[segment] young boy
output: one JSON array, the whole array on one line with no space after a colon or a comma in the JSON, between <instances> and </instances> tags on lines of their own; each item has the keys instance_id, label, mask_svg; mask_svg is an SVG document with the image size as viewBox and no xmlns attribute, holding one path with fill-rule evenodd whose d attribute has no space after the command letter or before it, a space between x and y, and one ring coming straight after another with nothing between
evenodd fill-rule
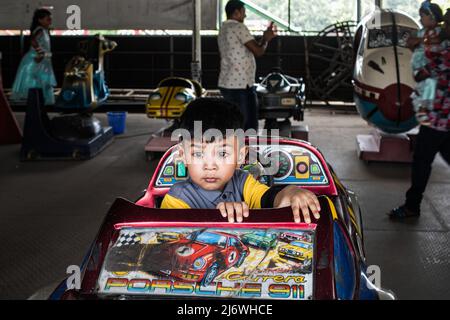
<instances>
[{"instance_id":1,"label":"young boy","mask_svg":"<svg viewBox=\"0 0 450 320\"><path fill-rule=\"evenodd\" d=\"M192 138L191 142L185 139L180 143L179 154L180 160L185 164L190 177L185 181L174 184L163 200L161 208L200 208L219 209L224 218L228 217L228 222L242 222L244 217L249 217L249 209L281 207L291 206L295 222L301 222L300 211L302 212L303 220L307 223L311 223L309 209L317 220L319 218L320 204L314 193L291 185L280 190L280 186L269 187L259 182L249 173L238 169L245 162L246 148L242 140L234 133L229 132L243 128L243 118L238 107L222 99L202 98L191 102L181 118L181 128L187 130ZM202 129L200 138L195 135L194 128L194 121L201 121ZM220 139L209 138L204 134L213 129L220 133Z\"/></svg>"}]
</instances>

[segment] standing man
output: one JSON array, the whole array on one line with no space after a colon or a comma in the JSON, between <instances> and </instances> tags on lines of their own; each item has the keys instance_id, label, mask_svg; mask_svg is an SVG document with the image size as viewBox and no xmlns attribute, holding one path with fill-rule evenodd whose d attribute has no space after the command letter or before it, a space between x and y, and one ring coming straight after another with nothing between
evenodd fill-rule
<instances>
[{"instance_id":1,"label":"standing man","mask_svg":"<svg viewBox=\"0 0 450 320\"><path fill-rule=\"evenodd\" d=\"M268 42L276 36L274 32L272 23L265 31L261 40L257 42L243 22L246 17L246 10L243 3L238 0L229 0L225 8L227 19L221 26L218 37L218 43L221 60L220 72L219 76L218 85L222 95L227 100L239 106L245 122L245 130L250 129L258 130L258 117L257 98L255 90L253 86L255 81L256 67L255 56L259 57L263 55L267 47Z\"/></svg>"}]
</instances>

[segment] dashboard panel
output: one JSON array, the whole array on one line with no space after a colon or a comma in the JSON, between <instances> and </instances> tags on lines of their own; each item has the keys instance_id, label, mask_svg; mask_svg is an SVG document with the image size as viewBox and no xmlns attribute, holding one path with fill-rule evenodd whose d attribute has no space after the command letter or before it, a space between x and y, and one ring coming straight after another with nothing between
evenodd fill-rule
<instances>
[{"instance_id":1,"label":"dashboard panel","mask_svg":"<svg viewBox=\"0 0 450 320\"><path fill-rule=\"evenodd\" d=\"M254 158L261 164L264 169L264 173L260 181L267 182L266 176L272 176L274 184L290 184L304 186L325 186L329 185L329 181L324 169L327 165L321 162L313 152L304 147L286 144L272 144L251 146L250 145L248 158L250 164ZM166 158L157 175L155 182L154 187L171 187L175 182L186 180L189 175L177 159L177 150L175 147L172 153Z\"/></svg>"}]
</instances>

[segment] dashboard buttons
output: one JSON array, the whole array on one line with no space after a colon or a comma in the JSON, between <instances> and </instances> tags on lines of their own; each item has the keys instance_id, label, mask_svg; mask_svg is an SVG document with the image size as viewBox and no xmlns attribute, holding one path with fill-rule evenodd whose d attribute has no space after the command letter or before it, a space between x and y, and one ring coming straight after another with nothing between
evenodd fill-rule
<instances>
[{"instance_id":1,"label":"dashboard buttons","mask_svg":"<svg viewBox=\"0 0 450 320\"><path fill-rule=\"evenodd\" d=\"M303 174L307 172L308 171L308 167L306 163L304 162L299 162L297 165L297 171L301 174Z\"/></svg>"},{"instance_id":2,"label":"dashboard buttons","mask_svg":"<svg viewBox=\"0 0 450 320\"><path fill-rule=\"evenodd\" d=\"M313 174L317 175L321 173L321 171L319 165L315 164L311 164L310 168L311 174Z\"/></svg>"},{"instance_id":3,"label":"dashboard buttons","mask_svg":"<svg viewBox=\"0 0 450 320\"><path fill-rule=\"evenodd\" d=\"M303 155L301 156L295 156L295 175L297 179L302 179L302 180L310 178L309 169L310 160L309 156Z\"/></svg>"},{"instance_id":4,"label":"dashboard buttons","mask_svg":"<svg viewBox=\"0 0 450 320\"><path fill-rule=\"evenodd\" d=\"M166 176L173 176L174 174L174 167L172 165L168 165L164 170L163 175Z\"/></svg>"}]
</instances>

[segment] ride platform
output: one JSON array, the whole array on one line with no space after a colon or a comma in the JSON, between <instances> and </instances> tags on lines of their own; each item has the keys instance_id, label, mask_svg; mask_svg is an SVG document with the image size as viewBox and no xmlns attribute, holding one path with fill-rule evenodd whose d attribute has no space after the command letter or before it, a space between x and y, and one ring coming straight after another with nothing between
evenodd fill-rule
<instances>
[{"instance_id":1,"label":"ride platform","mask_svg":"<svg viewBox=\"0 0 450 320\"><path fill-rule=\"evenodd\" d=\"M151 135L144 148L147 160L150 161L156 159L160 157L172 146L179 142L171 139L172 131L172 126L164 127Z\"/></svg>"},{"instance_id":2,"label":"ride platform","mask_svg":"<svg viewBox=\"0 0 450 320\"><path fill-rule=\"evenodd\" d=\"M418 131L416 128L406 133L398 134L390 134L382 132L379 130L373 130L370 134L362 135L357 135L357 153L359 158L367 162L389 162L412 163L415 138Z\"/></svg>"},{"instance_id":3,"label":"ride platform","mask_svg":"<svg viewBox=\"0 0 450 320\"><path fill-rule=\"evenodd\" d=\"M308 125L295 125L297 126L292 126L291 133L291 137L295 139L301 139L299 140L309 141L309 129Z\"/></svg>"},{"instance_id":4,"label":"ride platform","mask_svg":"<svg viewBox=\"0 0 450 320\"><path fill-rule=\"evenodd\" d=\"M46 112L43 103L42 91L39 89L30 89L28 99L28 105L25 117L24 132L20 154L21 161L32 160L83 160L92 158L112 143L114 136L113 131L111 127L102 127L98 133L91 137L66 140L56 137L52 129L51 121Z\"/></svg>"}]
</instances>

